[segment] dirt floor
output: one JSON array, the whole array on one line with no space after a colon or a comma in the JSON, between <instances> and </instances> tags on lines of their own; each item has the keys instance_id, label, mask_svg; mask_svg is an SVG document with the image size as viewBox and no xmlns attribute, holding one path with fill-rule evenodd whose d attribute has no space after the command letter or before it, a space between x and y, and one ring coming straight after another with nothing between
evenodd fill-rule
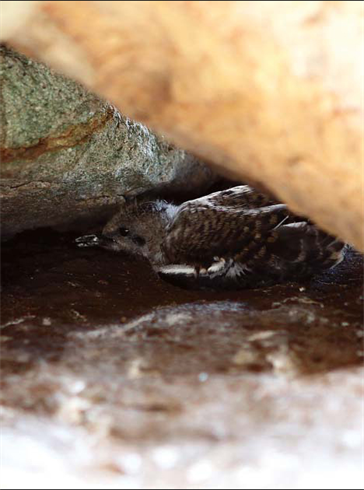
<instances>
[{"instance_id":1,"label":"dirt floor","mask_svg":"<svg viewBox=\"0 0 364 490\"><path fill-rule=\"evenodd\" d=\"M335 271L317 277L305 284L293 283L262 289L223 293L185 291L160 281L145 262L97 249L78 249L74 244L75 235L45 230L23 234L2 245L1 358L1 488L94 488L98 485L110 488L293 488L362 488L364 447L363 426L364 392L363 259L352 251Z\"/></svg>"}]
</instances>

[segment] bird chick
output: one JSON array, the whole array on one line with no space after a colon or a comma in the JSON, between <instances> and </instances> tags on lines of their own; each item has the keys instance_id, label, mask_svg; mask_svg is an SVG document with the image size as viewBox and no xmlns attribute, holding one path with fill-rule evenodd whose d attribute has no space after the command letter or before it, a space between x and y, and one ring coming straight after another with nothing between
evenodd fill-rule
<instances>
[{"instance_id":1,"label":"bird chick","mask_svg":"<svg viewBox=\"0 0 364 490\"><path fill-rule=\"evenodd\" d=\"M125 202L120 211L106 225L100 237L94 235L77 238L78 246L99 246L116 251L121 251L146 258L160 277L178 286L193 289L236 289L256 287L284 281L305 279L317 272L334 267L344 258L345 244L324 232L308 221L291 213L284 204L279 203L247 186L238 186L233 188L188 201L178 206L161 200L150 202Z\"/></svg>"}]
</instances>

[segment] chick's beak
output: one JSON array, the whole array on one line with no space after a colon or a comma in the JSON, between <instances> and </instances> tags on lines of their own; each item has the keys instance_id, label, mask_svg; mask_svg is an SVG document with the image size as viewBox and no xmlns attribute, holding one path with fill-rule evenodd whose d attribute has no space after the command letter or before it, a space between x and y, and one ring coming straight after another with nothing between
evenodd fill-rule
<instances>
[{"instance_id":1,"label":"chick's beak","mask_svg":"<svg viewBox=\"0 0 364 490\"><path fill-rule=\"evenodd\" d=\"M75 240L76 243L78 247L86 248L93 247L110 248L115 241L112 237L104 235L87 235L79 237Z\"/></svg>"}]
</instances>

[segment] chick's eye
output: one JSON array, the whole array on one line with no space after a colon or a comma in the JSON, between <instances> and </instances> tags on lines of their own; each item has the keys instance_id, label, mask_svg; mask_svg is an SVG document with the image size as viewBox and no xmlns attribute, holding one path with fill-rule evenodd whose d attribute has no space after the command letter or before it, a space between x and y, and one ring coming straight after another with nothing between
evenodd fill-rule
<instances>
[{"instance_id":1,"label":"chick's eye","mask_svg":"<svg viewBox=\"0 0 364 490\"><path fill-rule=\"evenodd\" d=\"M125 237L125 236L129 235L129 229L124 227L120 227L119 229L120 235Z\"/></svg>"}]
</instances>

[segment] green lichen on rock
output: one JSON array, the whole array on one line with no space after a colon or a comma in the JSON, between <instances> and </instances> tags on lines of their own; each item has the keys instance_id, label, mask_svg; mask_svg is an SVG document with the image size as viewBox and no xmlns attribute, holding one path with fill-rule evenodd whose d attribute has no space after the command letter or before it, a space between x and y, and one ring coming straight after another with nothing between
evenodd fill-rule
<instances>
[{"instance_id":1,"label":"green lichen on rock","mask_svg":"<svg viewBox=\"0 0 364 490\"><path fill-rule=\"evenodd\" d=\"M30 147L36 144L41 140L50 136L55 137L62 134L72 125L89 122L101 109L103 104L105 111L108 105L101 103L100 99L75 82L56 73L44 65L36 62L2 45L0 49L0 75L3 106L3 117L6 123L0 130L1 134L0 139L8 148Z\"/></svg>"}]
</instances>

